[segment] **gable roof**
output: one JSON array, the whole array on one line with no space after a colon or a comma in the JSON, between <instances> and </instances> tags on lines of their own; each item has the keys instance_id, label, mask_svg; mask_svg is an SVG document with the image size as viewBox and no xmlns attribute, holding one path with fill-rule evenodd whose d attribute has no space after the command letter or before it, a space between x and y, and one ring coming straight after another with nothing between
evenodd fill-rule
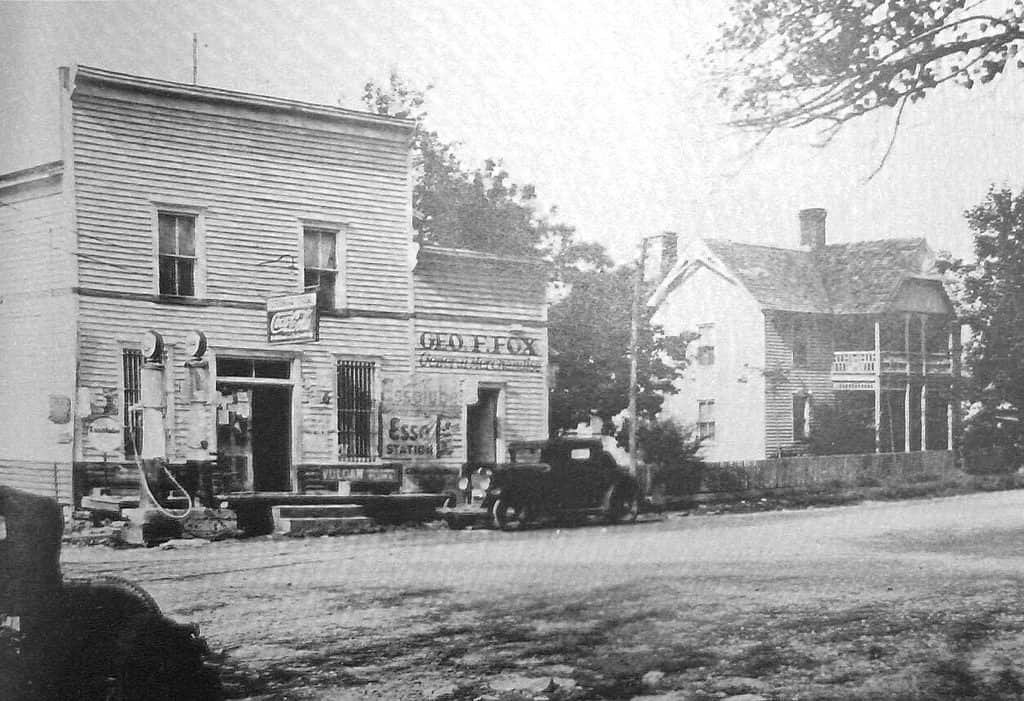
<instances>
[{"instance_id":1,"label":"gable roof","mask_svg":"<svg viewBox=\"0 0 1024 701\"><path fill-rule=\"evenodd\" d=\"M856 314L884 312L907 279L926 279L939 285L939 278L927 274L934 258L924 238L901 238L828 245L818 250L789 249L717 239L701 239L706 249L722 263L750 293L763 309L803 313ZM676 266L659 288L652 300L656 305L688 265Z\"/></svg>"}]
</instances>

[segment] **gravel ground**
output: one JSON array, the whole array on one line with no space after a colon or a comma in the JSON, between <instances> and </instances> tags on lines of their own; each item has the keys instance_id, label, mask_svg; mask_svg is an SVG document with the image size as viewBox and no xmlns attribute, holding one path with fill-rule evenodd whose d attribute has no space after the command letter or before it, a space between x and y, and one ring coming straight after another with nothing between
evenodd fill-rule
<instances>
[{"instance_id":1,"label":"gravel ground","mask_svg":"<svg viewBox=\"0 0 1024 701\"><path fill-rule=\"evenodd\" d=\"M1024 698L1024 613L1019 612L1024 577L1024 490L794 511L704 516L673 514L627 526L552 527L517 533L427 528L334 538L229 541L173 550L116 550L104 547L65 547L63 561L67 575L116 574L141 582L171 617L199 623L212 648L221 652L225 685L232 698L301 699L480 699L484 701L626 699L657 701L692 699L863 699Z\"/></svg>"}]
</instances>

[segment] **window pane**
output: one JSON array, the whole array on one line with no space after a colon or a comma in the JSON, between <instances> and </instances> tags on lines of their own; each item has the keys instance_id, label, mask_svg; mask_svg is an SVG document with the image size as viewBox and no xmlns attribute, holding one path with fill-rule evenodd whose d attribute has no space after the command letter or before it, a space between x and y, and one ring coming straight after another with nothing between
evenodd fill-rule
<instances>
[{"instance_id":1,"label":"window pane","mask_svg":"<svg viewBox=\"0 0 1024 701\"><path fill-rule=\"evenodd\" d=\"M290 377L290 364L288 361L266 360L253 360L253 373L255 377L264 378L269 378L286 379Z\"/></svg>"},{"instance_id":2,"label":"window pane","mask_svg":"<svg viewBox=\"0 0 1024 701\"><path fill-rule=\"evenodd\" d=\"M216 372L218 377L230 376L233 377L251 377L253 373L253 363L249 360L236 358L218 357L216 364Z\"/></svg>"},{"instance_id":3,"label":"window pane","mask_svg":"<svg viewBox=\"0 0 1024 701\"><path fill-rule=\"evenodd\" d=\"M159 260L159 269L160 273L159 288L160 294L165 295L171 295L176 294L176 268L174 259L166 256L161 256Z\"/></svg>"},{"instance_id":4,"label":"window pane","mask_svg":"<svg viewBox=\"0 0 1024 701\"><path fill-rule=\"evenodd\" d=\"M318 271L308 269L304 271L304 288L308 291L318 287L319 283L320 275Z\"/></svg>"},{"instance_id":5,"label":"window pane","mask_svg":"<svg viewBox=\"0 0 1024 701\"><path fill-rule=\"evenodd\" d=\"M332 270L336 268L335 243L335 235L331 232L320 232L319 252L320 254L318 259L319 263L318 267Z\"/></svg>"},{"instance_id":6,"label":"window pane","mask_svg":"<svg viewBox=\"0 0 1024 701\"><path fill-rule=\"evenodd\" d=\"M321 309L333 309L335 297L335 275L332 273L321 272L319 276L319 288L317 291L317 306Z\"/></svg>"},{"instance_id":7,"label":"window pane","mask_svg":"<svg viewBox=\"0 0 1024 701\"><path fill-rule=\"evenodd\" d=\"M194 265L192 260L188 259L177 259L177 290L176 294L180 296L194 296L193 275L193 271Z\"/></svg>"},{"instance_id":8,"label":"window pane","mask_svg":"<svg viewBox=\"0 0 1024 701\"><path fill-rule=\"evenodd\" d=\"M178 250L179 255L195 257L195 221L194 217L188 216L177 216Z\"/></svg>"},{"instance_id":9,"label":"window pane","mask_svg":"<svg viewBox=\"0 0 1024 701\"><path fill-rule=\"evenodd\" d=\"M317 236L315 231L308 230L304 232L303 246L304 254L304 266L308 268L314 268L318 267L318 249Z\"/></svg>"},{"instance_id":10,"label":"window pane","mask_svg":"<svg viewBox=\"0 0 1024 701\"><path fill-rule=\"evenodd\" d=\"M175 216L166 214L158 214L159 243L159 252L162 253L172 254L176 252L176 235Z\"/></svg>"}]
</instances>

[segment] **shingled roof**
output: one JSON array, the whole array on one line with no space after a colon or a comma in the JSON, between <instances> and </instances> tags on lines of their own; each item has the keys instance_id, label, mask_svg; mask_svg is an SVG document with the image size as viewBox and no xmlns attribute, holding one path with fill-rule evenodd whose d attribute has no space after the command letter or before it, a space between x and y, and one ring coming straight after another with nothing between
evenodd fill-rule
<instances>
[{"instance_id":1,"label":"shingled roof","mask_svg":"<svg viewBox=\"0 0 1024 701\"><path fill-rule=\"evenodd\" d=\"M922 277L931 261L931 252L924 238L903 238L828 245L818 250L804 250L780 248L716 239L704 239L705 246L737 277L763 308L795 312L844 314L875 313L883 311L905 279Z\"/></svg>"}]
</instances>

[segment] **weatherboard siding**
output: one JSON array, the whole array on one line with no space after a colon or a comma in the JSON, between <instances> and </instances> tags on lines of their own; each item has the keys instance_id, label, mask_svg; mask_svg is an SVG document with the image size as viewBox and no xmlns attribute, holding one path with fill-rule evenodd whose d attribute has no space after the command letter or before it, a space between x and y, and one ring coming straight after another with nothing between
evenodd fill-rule
<instances>
[{"instance_id":1,"label":"weatherboard siding","mask_svg":"<svg viewBox=\"0 0 1024 701\"><path fill-rule=\"evenodd\" d=\"M832 319L825 315L794 314L783 312L767 311L765 315L765 365L767 372L765 411L765 447L767 456L792 449L795 444L793 437L793 395L808 394L811 398L811 426L813 431L814 408L832 404L835 400L831 382L832 346ZM794 366L793 357L794 325L796 321L807 327L807 363L800 367Z\"/></svg>"},{"instance_id":2,"label":"weatherboard siding","mask_svg":"<svg viewBox=\"0 0 1024 701\"><path fill-rule=\"evenodd\" d=\"M0 193L0 325L5 330L0 336L0 405L3 409L0 424L0 483L57 497L64 502L70 501L70 468L74 404L74 299L67 279L72 263L64 222L63 198L58 176Z\"/></svg>"},{"instance_id":3,"label":"weatherboard siding","mask_svg":"<svg viewBox=\"0 0 1024 701\"><path fill-rule=\"evenodd\" d=\"M492 317L510 320L541 322L546 320L546 279L537 270L524 264L514 264L483 260L466 260L428 253L421 253L421 260L414 273L414 291L418 313Z\"/></svg>"},{"instance_id":4,"label":"weatherboard siding","mask_svg":"<svg viewBox=\"0 0 1024 701\"><path fill-rule=\"evenodd\" d=\"M205 331L214 368L217 356L278 357L292 360L294 463L337 464L336 363L340 357L373 360L381 376L410 371L410 267L408 261L411 215L408 128L400 124L367 124L342 117L316 115L126 88L84 75L73 93L72 129L79 256L79 386L84 392L113 398L113 416L123 421L122 350L137 347L141 332L151 327L163 333L168 353L166 368L168 457L173 463L186 459L190 423L184 341L190 329ZM269 344L264 304L268 297L302 291L302 225L339 231L339 285L343 290L343 309L320 316L320 339L317 343ZM197 212L202 264L196 300L181 302L158 298L154 228L157 210ZM87 462L103 460L86 441L78 440L78 459Z\"/></svg>"},{"instance_id":5,"label":"weatherboard siding","mask_svg":"<svg viewBox=\"0 0 1024 701\"><path fill-rule=\"evenodd\" d=\"M345 255L342 270L347 303L352 308L386 312L407 312L409 271L394 260L404 260L409 238L409 151L403 132L373 134L361 129L346 132L324 127L316 120L284 120L247 111L243 117L193 100L135 101L118 91L87 85L75 92L73 131L79 243L81 253L103 261L81 266L80 286L151 295L155 291L153 227L156 209L195 208L201 211L206 251L206 298L261 302L269 295L300 290L301 227L304 221L338 226Z\"/></svg>"},{"instance_id":6,"label":"weatherboard siding","mask_svg":"<svg viewBox=\"0 0 1024 701\"><path fill-rule=\"evenodd\" d=\"M688 364L682 378L676 382L678 392L665 398L661 415L695 430L698 417L698 401L714 400L715 438L705 442L701 455L707 461L750 459L764 455L764 321L760 308L749 294L736 283L705 266L700 266L671 290L659 306L653 319L668 334L695 333L700 324L713 324L715 337L714 364L700 365L697 359L698 340L690 343L687 350Z\"/></svg>"}]
</instances>

